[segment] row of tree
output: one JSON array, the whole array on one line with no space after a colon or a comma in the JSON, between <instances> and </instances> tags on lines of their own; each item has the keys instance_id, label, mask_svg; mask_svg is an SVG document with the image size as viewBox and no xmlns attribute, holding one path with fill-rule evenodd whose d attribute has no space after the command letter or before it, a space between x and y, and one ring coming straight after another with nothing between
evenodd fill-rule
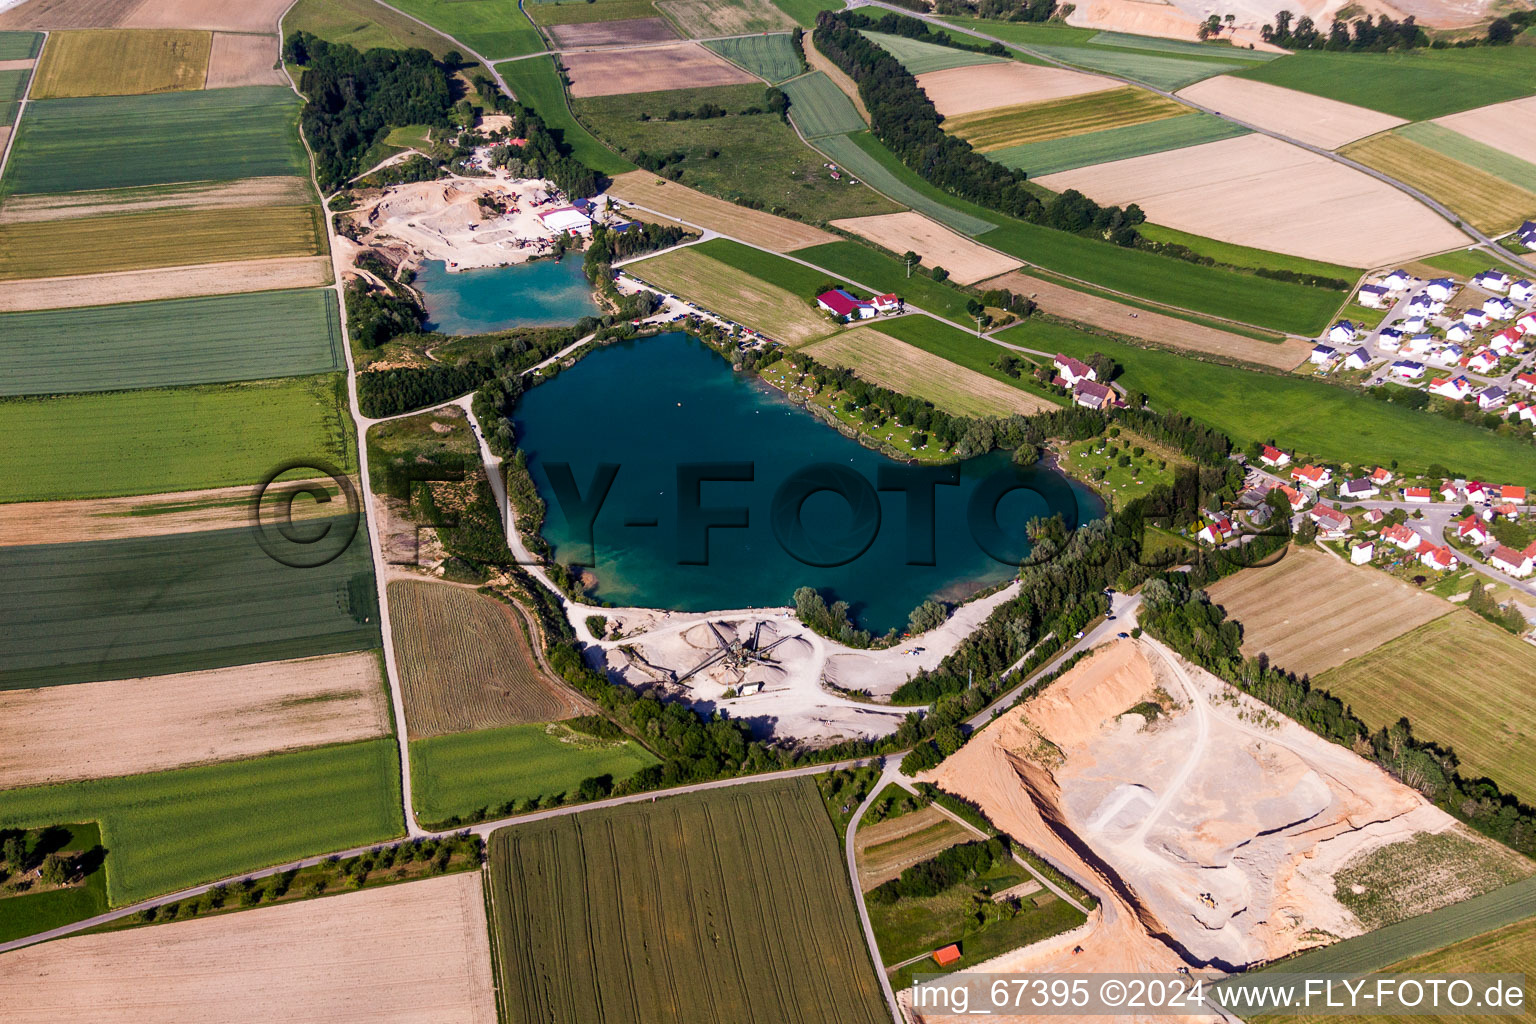
<instances>
[{"instance_id":1,"label":"row of tree","mask_svg":"<svg viewBox=\"0 0 1536 1024\"><path fill-rule=\"evenodd\" d=\"M1412 49L1429 45L1428 36L1416 23L1411 14L1399 22L1383 14L1378 18L1368 13L1351 24L1336 17L1325 35L1308 15L1297 19L1290 10L1281 10L1276 15L1274 23L1262 26L1261 36L1265 41L1291 50L1324 49L1333 51L1382 52Z\"/></svg>"}]
</instances>

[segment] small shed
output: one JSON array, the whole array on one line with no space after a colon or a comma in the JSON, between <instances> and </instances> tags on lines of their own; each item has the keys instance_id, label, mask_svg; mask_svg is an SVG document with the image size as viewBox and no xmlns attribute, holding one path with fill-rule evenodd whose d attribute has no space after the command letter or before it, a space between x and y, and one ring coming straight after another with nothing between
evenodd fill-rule
<instances>
[{"instance_id":1,"label":"small shed","mask_svg":"<svg viewBox=\"0 0 1536 1024\"><path fill-rule=\"evenodd\" d=\"M939 967L946 967L958 961L961 957L961 952L958 944L951 944L932 952L932 958Z\"/></svg>"}]
</instances>

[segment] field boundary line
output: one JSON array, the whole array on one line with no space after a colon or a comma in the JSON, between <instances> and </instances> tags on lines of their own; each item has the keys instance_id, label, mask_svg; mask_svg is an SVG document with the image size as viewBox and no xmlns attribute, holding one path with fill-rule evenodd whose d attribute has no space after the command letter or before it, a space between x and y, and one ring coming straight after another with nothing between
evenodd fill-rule
<instances>
[{"instance_id":1,"label":"field boundary line","mask_svg":"<svg viewBox=\"0 0 1536 1024\"><path fill-rule=\"evenodd\" d=\"M899 782L901 778L898 760L892 755L882 762L882 770L865 799L855 810L847 826L845 837L845 858L849 881L853 890L853 896L873 967L895 1024L905 1024L905 1018L890 982L890 977L883 963L862 890L859 883L855 845L857 829L865 814L885 788L888 782Z\"/></svg>"},{"instance_id":2,"label":"field boundary line","mask_svg":"<svg viewBox=\"0 0 1536 1024\"><path fill-rule=\"evenodd\" d=\"M30 99L30 91L33 86L42 57L42 50L46 46L49 33L42 30L43 40L40 44L37 57L33 62L23 96L18 100L16 116L8 134L3 154L0 154L0 179L2 179L13 147L21 128L21 123Z\"/></svg>"}]
</instances>

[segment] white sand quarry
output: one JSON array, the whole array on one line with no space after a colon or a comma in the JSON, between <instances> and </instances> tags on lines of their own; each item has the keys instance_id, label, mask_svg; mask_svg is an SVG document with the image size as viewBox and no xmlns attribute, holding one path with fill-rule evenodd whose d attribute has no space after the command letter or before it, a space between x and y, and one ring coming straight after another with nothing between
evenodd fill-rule
<instances>
[{"instance_id":1,"label":"white sand quarry","mask_svg":"<svg viewBox=\"0 0 1536 1024\"><path fill-rule=\"evenodd\" d=\"M365 245L386 245L391 242L403 243L422 259L445 261L450 271L522 263L548 252L558 233L547 228L538 216L539 211L553 209L560 203L554 184L543 179L453 178L390 187L350 215L365 232L361 240ZM484 196L505 203L507 212L498 216L483 209L477 201Z\"/></svg>"}]
</instances>

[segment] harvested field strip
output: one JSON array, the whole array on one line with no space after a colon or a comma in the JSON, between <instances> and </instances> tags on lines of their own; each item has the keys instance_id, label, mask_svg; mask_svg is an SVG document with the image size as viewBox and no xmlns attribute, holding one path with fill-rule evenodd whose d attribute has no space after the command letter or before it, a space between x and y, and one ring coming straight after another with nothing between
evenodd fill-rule
<instances>
[{"instance_id":1,"label":"harvested field strip","mask_svg":"<svg viewBox=\"0 0 1536 1024\"><path fill-rule=\"evenodd\" d=\"M1481 231L1499 235L1513 228L1536 212L1536 193L1525 189L1397 133L1374 136L1340 150L1344 155L1383 172L1423 191L1446 205ZM1526 179L1535 186L1536 179Z\"/></svg>"},{"instance_id":2,"label":"harvested field strip","mask_svg":"<svg viewBox=\"0 0 1536 1024\"><path fill-rule=\"evenodd\" d=\"M869 382L933 403L937 408L952 414L981 418L1027 415L1054 407L1052 403L1021 389L957 366L940 357L897 340L875 328L855 328L803 349L822 363L847 367Z\"/></svg>"},{"instance_id":3,"label":"harvested field strip","mask_svg":"<svg viewBox=\"0 0 1536 1024\"><path fill-rule=\"evenodd\" d=\"M655 19L657 8L648 0L597 0L591 3L580 0L534 0L523 7L524 12L536 25L543 26L588 24L612 21L632 21L642 19Z\"/></svg>"},{"instance_id":4,"label":"harvested field strip","mask_svg":"<svg viewBox=\"0 0 1536 1024\"><path fill-rule=\"evenodd\" d=\"M393 6L431 25L443 33L461 42L489 60L494 60L539 52L544 47L537 31L520 9L518 0L480 0L468 3L455 0L401 0Z\"/></svg>"},{"instance_id":5,"label":"harvested field strip","mask_svg":"<svg viewBox=\"0 0 1536 1024\"><path fill-rule=\"evenodd\" d=\"M698 43L686 42L670 46L569 53L562 54L561 62L569 78L569 93L574 98L629 95L638 93L745 84L761 85L757 80Z\"/></svg>"},{"instance_id":6,"label":"harvested field strip","mask_svg":"<svg viewBox=\"0 0 1536 1024\"><path fill-rule=\"evenodd\" d=\"M120 906L201 883L298 858L378 842L402 833L397 749L392 739L374 740L157 773L11 790L0 801L0 828L48 826L56 823L98 821L107 855L107 888L110 905Z\"/></svg>"},{"instance_id":7,"label":"harvested field strip","mask_svg":"<svg viewBox=\"0 0 1536 1024\"><path fill-rule=\"evenodd\" d=\"M786 30L796 27L795 20L767 0L662 0L655 6L681 29L685 35L695 38L719 36L741 36Z\"/></svg>"},{"instance_id":8,"label":"harvested field strip","mask_svg":"<svg viewBox=\"0 0 1536 1024\"><path fill-rule=\"evenodd\" d=\"M1047 67L1014 62L1000 62L928 72L918 78L918 84L943 117L958 116L1000 107L1048 101L1072 96L1116 90L1124 87L1108 79L1056 67Z\"/></svg>"},{"instance_id":9,"label":"harvested field strip","mask_svg":"<svg viewBox=\"0 0 1536 1024\"><path fill-rule=\"evenodd\" d=\"M820 72L813 72L783 83L782 88L791 100L790 117L802 134L811 139L861 130L867 127L850 100L826 75Z\"/></svg>"},{"instance_id":10,"label":"harvested field strip","mask_svg":"<svg viewBox=\"0 0 1536 1024\"><path fill-rule=\"evenodd\" d=\"M301 103L290 89L274 85L136 96L63 99L30 104L4 172L4 193L65 192L184 182L229 180L262 176L309 175L309 163L296 131Z\"/></svg>"},{"instance_id":11,"label":"harvested field strip","mask_svg":"<svg viewBox=\"0 0 1536 1024\"><path fill-rule=\"evenodd\" d=\"M378 47L396 49L425 48L440 60L450 49L462 52L463 46L392 8L386 8L370 0L301 0L284 17L283 26L286 32L305 31L333 43L352 45L361 52Z\"/></svg>"},{"instance_id":12,"label":"harvested field strip","mask_svg":"<svg viewBox=\"0 0 1536 1024\"><path fill-rule=\"evenodd\" d=\"M259 482L280 463L293 459L319 459L349 473L356 466L342 374L277 380L38 398L0 399L0 432L9 442L0 457L0 498L9 501L30 501L156 493Z\"/></svg>"},{"instance_id":13,"label":"harvested field strip","mask_svg":"<svg viewBox=\"0 0 1536 1024\"><path fill-rule=\"evenodd\" d=\"M1252 657L1264 652L1271 663L1311 677L1359 657L1414 628L1453 611L1455 606L1380 571L1348 564L1342 559L1315 549L1293 548L1278 562L1268 567L1245 569L1206 588L1212 600L1244 625L1243 654Z\"/></svg>"},{"instance_id":14,"label":"harvested field strip","mask_svg":"<svg viewBox=\"0 0 1536 1024\"><path fill-rule=\"evenodd\" d=\"M252 35L218 32L213 37L205 88L224 88L257 85L279 84L287 81L284 73L273 66L281 47L277 36Z\"/></svg>"},{"instance_id":15,"label":"harvested field strip","mask_svg":"<svg viewBox=\"0 0 1536 1024\"><path fill-rule=\"evenodd\" d=\"M31 279L0 283L0 312L69 308L104 304L169 299L190 296L311 288L332 283L332 265L328 255L261 260L238 260L200 266L162 268L153 270Z\"/></svg>"},{"instance_id":16,"label":"harvested field strip","mask_svg":"<svg viewBox=\"0 0 1536 1024\"><path fill-rule=\"evenodd\" d=\"M9 627L0 642L0 690L167 674L367 649L380 645L378 619L366 538L360 530L340 557L317 569L291 568L269 558L248 526L208 532L123 540L0 548L0 562L10 583L0 601ZM340 531L348 524L333 519L315 524Z\"/></svg>"},{"instance_id":17,"label":"harvested field strip","mask_svg":"<svg viewBox=\"0 0 1536 1024\"><path fill-rule=\"evenodd\" d=\"M1536 695L1529 684L1536 675L1536 649L1467 611L1457 609L1315 679L1316 683L1348 703L1372 729L1408 717L1418 738L1454 748L1465 774L1487 776L1529 804L1536 800L1536 764L1523 754L1536 736ZM1474 652L1476 672L1467 672L1468 652Z\"/></svg>"},{"instance_id":18,"label":"harvested field strip","mask_svg":"<svg viewBox=\"0 0 1536 1024\"><path fill-rule=\"evenodd\" d=\"M614 786L659 760L632 738L615 741L598 740L558 725L525 724L411 740L412 790L417 812L425 822L440 823L473 816L481 809L507 815L525 801L564 795L573 801L583 780L606 775Z\"/></svg>"},{"instance_id":19,"label":"harvested field strip","mask_svg":"<svg viewBox=\"0 0 1536 1024\"><path fill-rule=\"evenodd\" d=\"M1180 91L1179 97L1234 118L1322 148L1332 149L1357 139L1390 129L1403 123L1402 119L1363 107L1233 75L1225 75L1203 81Z\"/></svg>"},{"instance_id":20,"label":"harvested field strip","mask_svg":"<svg viewBox=\"0 0 1536 1024\"><path fill-rule=\"evenodd\" d=\"M1110 47L1041 45L1033 47L1039 52L1076 66L1117 75L1170 91L1178 89L1208 77L1253 66L1252 62L1240 60L1223 61L1224 54L1214 53L1215 61L1186 56L1176 57L1149 51Z\"/></svg>"},{"instance_id":21,"label":"harvested field strip","mask_svg":"<svg viewBox=\"0 0 1536 1024\"><path fill-rule=\"evenodd\" d=\"M98 391L311 375L345 368L336 295L328 290L271 292L0 315L0 359L8 368L0 383L0 396Z\"/></svg>"},{"instance_id":22,"label":"harvested field strip","mask_svg":"<svg viewBox=\"0 0 1536 1024\"><path fill-rule=\"evenodd\" d=\"M851 135L831 136L816 140L817 147L841 167L891 199L926 215L964 234L974 236L990 230L995 226L992 222L963 212L908 184L864 150L859 140L871 137L867 131Z\"/></svg>"},{"instance_id":23,"label":"harvested field strip","mask_svg":"<svg viewBox=\"0 0 1536 1024\"><path fill-rule=\"evenodd\" d=\"M1213 115L1196 112L1069 137L1011 147L988 153L990 158L1008 167L1024 171L1031 176L1043 175L1090 165L1155 154L1249 134L1249 130Z\"/></svg>"},{"instance_id":24,"label":"harvested field strip","mask_svg":"<svg viewBox=\"0 0 1536 1024\"><path fill-rule=\"evenodd\" d=\"M1438 119L1436 124L1453 131L1460 136L1531 163L1536 163L1536 96L1477 108Z\"/></svg>"},{"instance_id":25,"label":"harvested field strip","mask_svg":"<svg viewBox=\"0 0 1536 1024\"><path fill-rule=\"evenodd\" d=\"M44 48L31 91L31 99L42 100L74 97L146 94L201 89L207 77L212 33L175 29L152 30L82 30L51 33Z\"/></svg>"},{"instance_id":26,"label":"harvested field strip","mask_svg":"<svg viewBox=\"0 0 1536 1024\"><path fill-rule=\"evenodd\" d=\"M823 337L836 330L837 326L810 306L811 297L791 293L687 247L627 266L628 272L654 285L692 299L706 308L761 331L776 341L792 345Z\"/></svg>"},{"instance_id":27,"label":"harvested field strip","mask_svg":"<svg viewBox=\"0 0 1536 1024\"><path fill-rule=\"evenodd\" d=\"M928 317L905 316L886 320L880 326L881 332L953 363L994 379L1021 391L1043 411L1059 403L1056 397L1028 391L1029 384L1024 377L1011 378L993 365L997 358L996 345Z\"/></svg>"},{"instance_id":28,"label":"harvested field strip","mask_svg":"<svg viewBox=\"0 0 1536 1024\"><path fill-rule=\"evenodd\" d=\"M644 11L647 16L614 20L583 21L576 23L547 25L544 30L556 49L573 50L606 47L631 47L655 43L678 42L678 35L669 22L650 11ZM685 82L675 82L669 88L680 88ZM602 8L594 4L593 13L600 13Z\"/></svg>"},{"instance_id":29,"label":"harvested field strip","mask_svg":"<svg viewBox=\"0 0 1536 1024\"><path fill-rule=\"evenodd\" d=\"M1052 139L1075 136L1192 113L1187 106L1143 89L1126 87L1110 91L991 109L944 119L944 130L970 143L978 151L985 152Z\"/></svg>"},{"instance_id":30,"label":"harvested field strip","mask_svg":"<svg viewBox=\"0 0 1536 1024\"><path fill-rule=\"evenodd\" d=\"M1396 133L1445 156L1528 190L1536 187L1536 165L1502 150L1470 138L1440 124L1431 122L1422 122L1404 126Z\"/></svg>"},{"instance_id":31,"label":"harvested field strip","mask_svg":"<svg viewBox=\"0 0 1536 1024\"><path fill-rule=\"evenodd\" d=\"M390 713L377 653L360 652L144 678L121 679L26 690L0 690L0 789L137 774L385 736L391 733Z\"/></svg>"},{"instance_id":32,"label":"harvested field strip","mask_svg":"<svg viewBox=\"0 0 1536 1024\"><path fill-rule=\"evenodd\" d=\"M750 72L770 82L780 82L801 72L803 66L791 43L789 35L783 33L708 41L703 45Z\"/></svg>"},{"instance_id":33,"label":"harvested field strip","mask_svg":"<svg viewBox=\"0 0 1536 1024\"><path fill-rule=\"evenodd\" d=\"M915 75L952 68L1003 62L1005 58L979 53L973 51L915 40L900 36L865 30L862 34L895 57L909 73Z\"/></svg>"},{"instance_id":34,"label":"harvested field strip","mask_svg":"<svg viewBox=\"0 0 1536 1024\"><path fill-rule=\"evenodd\" d=\"M325 252L323 213L315 205L227 210L161 210L50 222L29 222L0 225L0 281L192 265L262 258L317 255Z\"/></svg>"},{"instance_id":35,"label":"harvested field strip","mask_svg":"<svg viewBox=\"0 0 1536 1024\"><path fill-rule=\"evenodd\" d=\"M934 808L929 807L904 815L897 819L862 828L856 834L856 854L861 890L866 891L883 882L896 877L906 868L932 857L949 847L968 840L972 836L966 829Z\"/></svg>"},{"instance_id":36,"label":"harvested field strip","mask_svg":"<svg viewBox=\"0 0 1536 1024\"><path fill-rule=\"evenodd\" d=\"M9 957L0 988L12 1024L45 1024L56 1020L59 1005L88 1005L98 1020L131 1020L139 1024L169 1024L197 1020L244 1024L300 1019L407 1020L429 1012L434 1020L478 1024L495 1024L496 1018L480 871L463 872L241 912L102 934L81 935L27 949Z\"/></svg>"},{"instance_id":37,"label":"harvested field strip","mask_svg":"<svg viewBox=\"0 0 1536 1024\"><path fill-rule=\"evenodd\" d=\"M317 201L310 179L293 176L270 176L226 182L203 182L169 185L158 185L67 193L37 194L9 197L0 209L0 224L56 220L168 208L191 209L239 208L258 206L296 206Z\"/></svg>"},{"instance_id":38,"label":"harvested field strip","mask_svg":"<svg viewBox=\"0 0 1536 1024\"><path fill-rule=\"evenodd\" d=\"M948 273L948 279L962 285L969 285L1019 267L1018 260L992 250L915 212L908 211L902 213L833 221L832 225L861 236L894 253L915 252L927 267L943 267Z\"/></svg>"},{"instance_id":39,"label":"harvested field strip","mask_svg":"<svg viewBox=\"0 0 1536 1024\"><path fill-rule=\"evenodd\" d=\"M755 244L781 252L836 240L837 236L806 224L737 205L660 178L651 172L633 171L615 179L608 191L612 196L682 222L710 229L726 235L752 239Z\"/></svg>"},{"instance_id":40,"label":"harvested field strip","mask_svg":"<svg viewBox=\"0 0 1536 1024\"><path fill-rule=\"evenodd\" d=\"M1279 58L1285 54L1241 49L1234 46L1169 39L1110 31L1101 31L1089 38L1088 43L1095 46L1109 46L1159 52L1175 53L1221 60L1239 60L1258 63L1263 63Z\"/></svg>"},{"instance_id":41,"label":"harvested field strip","mask_svg":"<svg viewBox=\"0 0 1536 1024\"><path fill-rule=\"evenodd\" d=\"M519 101L537 111L548 127L561 132L563 141L571 145L575 156L590 167L604 174L619 175L634 169L634 165L608 149L579 123L569 111L563 85L556 71L553 57L534 57L529 59L501 64L498 69Z\"/></svg>"},{"instance_id":42,"label":"harvested field strip","mask_svg":"<svg viewBox=\"0 0 1536 1024\"><path fill-rule=\"evenodd\" d=\"M394 639L404 694L408 732L412 738L510 725L561 720L592 711L589 704L543 670L530 647L519 613L496 599L451 585L398 579L387 585Z\"/></svg>"},{"instance_id":43,"label":"harvested field strip","mask_svg":"<svg viewBox=\"0 0 1536 1024\"><path fill-rule=\"evenodd\" d=\"M45 37L40 33L25 31L0 31L0 60L20 60L33 59L37 57Z\"/></svg>"},{"instance_id":44,"label":"harvested field strip","mask_svg":"<svg viewBox=\"0 0 1536 1024\"><path fill-rule=\"evenodd\" d=\"M506 1019L569 1024L659 1024L670 1021L767 1020L808 1024L869 1024L888 1019L858 926L848 882L833 832L811 779L798 779L674 797L500 830L490 839L488 887L496 964ZM687 977L708 977L709 985L684 984Z\"/></svg>"},{"instance_id":45,"label":"harvested field strip","mask_svg":"<svg viewBox=\"0 0 1536 1024\"><path fill-rule=\"evenodd\" d=\"M1223 358L1265 366L1284 371L1293 369L1308 357L1312 342L1297 339L1267 342L1153 311L1140 310L1109 298L1088 294L1024 272L1014 272L987 282L987 286L1005 288L1020 294L1032 295L1041 308L1051 313L1107 330L1135 336L1160 345L1215 355Z\"/></svg>"}]
</instances>

